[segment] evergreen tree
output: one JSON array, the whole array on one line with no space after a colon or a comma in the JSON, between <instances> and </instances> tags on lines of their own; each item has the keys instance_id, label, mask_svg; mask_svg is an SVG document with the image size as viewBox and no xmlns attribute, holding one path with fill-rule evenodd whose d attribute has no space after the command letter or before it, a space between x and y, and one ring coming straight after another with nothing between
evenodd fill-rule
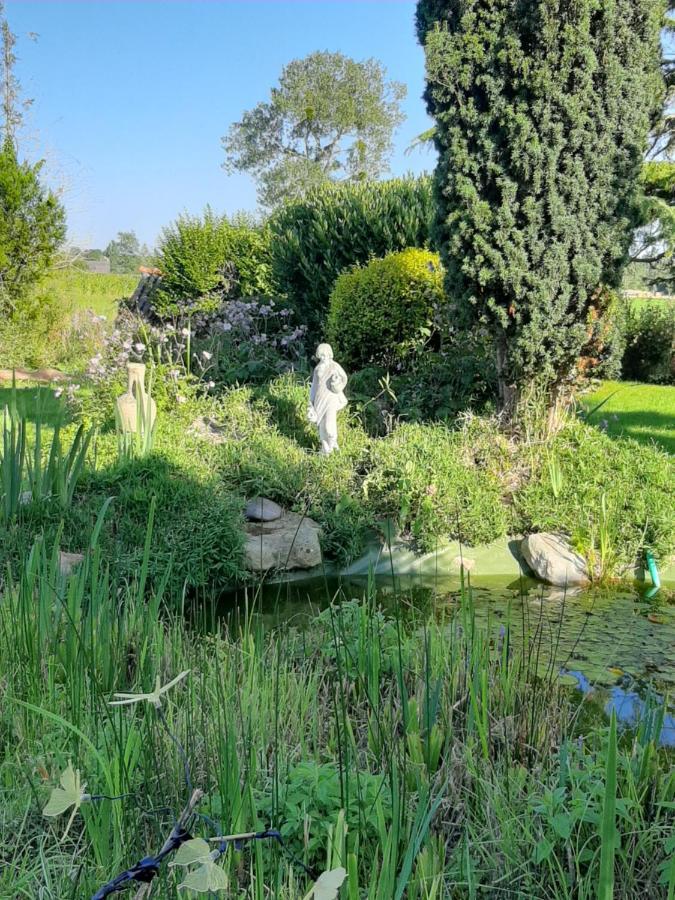
<instances>
[{"instance_id":1,"label":"evergreen tree","mask_svg":"<svg viewBox=\"0 0 675 900\"><path fill-rule=\"evenodd\" d=\"M65 238L65 211L55 195L41 184L40 175L42 165L18 161L14 145L8 137L0 151L0 316L13 313L32 287L48 269L59 246Z\"/></svg>"},{"instance_id":2,"label":"evergreen tree","mask_svg":"<svg viewBox=\"0 0 675 900\"><path fill-rule=\"evenodd\" d=\"M4 7L0 2L0 115L0 221L0 316L11 315L51 264L58 248L65 238L65 212L56 195L42 184L40 179L43 163L19 162L16 134L22 123L22 111L32 101L21 101L19 84L14 73L16 61L14 50L16 40L4 15Z\"/></svg>"},{"instance_id":3,"label":"evergreen tree","mask_svg":"<svg viewBox=\"0 0 675 900\"><path fill-rule=\"evenodd\" d=\"M536 384L546 387L553 402L577 375L579 362L609 292L600 288L618 286L628 256L633 230L641 219L639 178L648 135L661 113L664 92L659 39L665 4L658 0L420 0L417 12L418 36L426 51L428 108L436 121L435 143L440 154L435 179L437 209L436 236L447 270L447 291L460 327L468 329L485 322L494 337L502 409L512 416L525 389Z\"/></svg>"}]
</instances>

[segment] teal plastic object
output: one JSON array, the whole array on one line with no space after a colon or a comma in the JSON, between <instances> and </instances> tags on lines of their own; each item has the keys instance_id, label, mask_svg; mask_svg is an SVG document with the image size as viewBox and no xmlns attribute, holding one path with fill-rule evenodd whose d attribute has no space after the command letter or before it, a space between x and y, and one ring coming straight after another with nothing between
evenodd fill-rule
<instances>
[{"instance_id":1,"label":"teal plastic object","mask_svg":"<svg viewBox=\"0 0 675 900\"><path fill-rule=\"evenodd\" d=\"M653 555L650 551L646 551L645 555L647 566L654 587L657 591L661 587L661 583L659 574L655 559Z\"/></svg>"}]
</instances>

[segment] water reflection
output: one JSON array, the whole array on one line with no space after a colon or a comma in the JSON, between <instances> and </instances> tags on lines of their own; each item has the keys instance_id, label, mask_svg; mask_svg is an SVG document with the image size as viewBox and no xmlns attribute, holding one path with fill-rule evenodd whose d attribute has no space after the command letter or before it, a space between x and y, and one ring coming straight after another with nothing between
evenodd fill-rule
<instances>
[{"instance_id":1,"label":"water reflection","mask_svg":"<svg viewBox=\"0 0 675 900\"><path fill-rule=\"evenodd\" d=\"M617 721L628 728L636 728L649 717L654 715L655 710L663 701L663 697L646 688L647 700L631 686L630 678L622 677L619 683L608 689L594 686L581 671L563 670L563 674L568 674L576 680L580 691L587 696L592 695L602 706L607 717L615 712ZM665 712L661 732L658 738L660 745L668 747L675 747L675 715Z\"/></svg>"},{"instance_id":2,"label":"water reflection","mask_svg":"<svg viewBox=\"0 0 675 900\"><path fill-rule=\"evenodd\" d=\"M557 672L572 674L583 694L593 694L609 713L615 708L618 719L631 728L644 718L648 703L667 694L675 685L675 606L668 602L665 591L650 599L636 590L592 589L574 592L548 588L523 578L509 584L482 582L471 587L476 621L498 636L500 629L508 625L513 649L534 649L541 675ZM461 588L456 578L385 577L369 578L352 576L348 578L324 577L265 584L245 596L241 592L224 599L221 614L254 602L269 627L285 621L307 628L316 612L334 601L364 597L369 592L386 612L396 609L403 618L434 614L440 621L452 619L461 602ZM675 716L667 712L660 741L667 746L675 746Z\"/></svg>"}]
</instances>

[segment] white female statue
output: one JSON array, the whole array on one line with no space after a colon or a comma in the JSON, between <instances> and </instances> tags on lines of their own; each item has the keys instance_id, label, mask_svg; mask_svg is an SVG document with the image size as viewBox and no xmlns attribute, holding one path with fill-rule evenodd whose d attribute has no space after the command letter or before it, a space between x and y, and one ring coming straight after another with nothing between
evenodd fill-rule
<instances>
[{"instance_id":1,"label":"white female statue","mask_svg":"<svg viewBox=\"0 0 675 900\"><path fill-rule=\"evenodd\" d=\"M338 449L337 412L347 406L347 399L343 391L349 379L341 366L334 360L331 345L323 343L318 346L315 356L318 362L313 374L308 411L308 420L318 426L322 453L327 455Z\"/></svg>"}]
</instances>

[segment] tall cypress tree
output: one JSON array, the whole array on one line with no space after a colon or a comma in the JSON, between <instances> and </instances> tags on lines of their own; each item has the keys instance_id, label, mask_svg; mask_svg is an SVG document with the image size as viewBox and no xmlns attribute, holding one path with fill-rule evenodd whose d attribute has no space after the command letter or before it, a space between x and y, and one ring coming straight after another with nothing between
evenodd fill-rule
<instances>
[{"instance_id":1,"label":"tall cypress tree","mask_svg":"<svg viewBox=\"0 0 675 900\"><path fill-rule=\"evenodd\" d=\"M512 416L525 389L534 384L545 386L552 402L576 376L580 357L601 311L602 286L618 287L628 255L633 230L640 220L639 176L649 132L660 115L664 92L659 39L665 4L659 0L420 0L417 11L418 36L426 51L428 112L436 119L435 141L440 155L435 177L437 211L436 240L446 264L448 293L459 326L467 329L486 323L494 337L502 407Z\"/></svg>"}]
</instances>

